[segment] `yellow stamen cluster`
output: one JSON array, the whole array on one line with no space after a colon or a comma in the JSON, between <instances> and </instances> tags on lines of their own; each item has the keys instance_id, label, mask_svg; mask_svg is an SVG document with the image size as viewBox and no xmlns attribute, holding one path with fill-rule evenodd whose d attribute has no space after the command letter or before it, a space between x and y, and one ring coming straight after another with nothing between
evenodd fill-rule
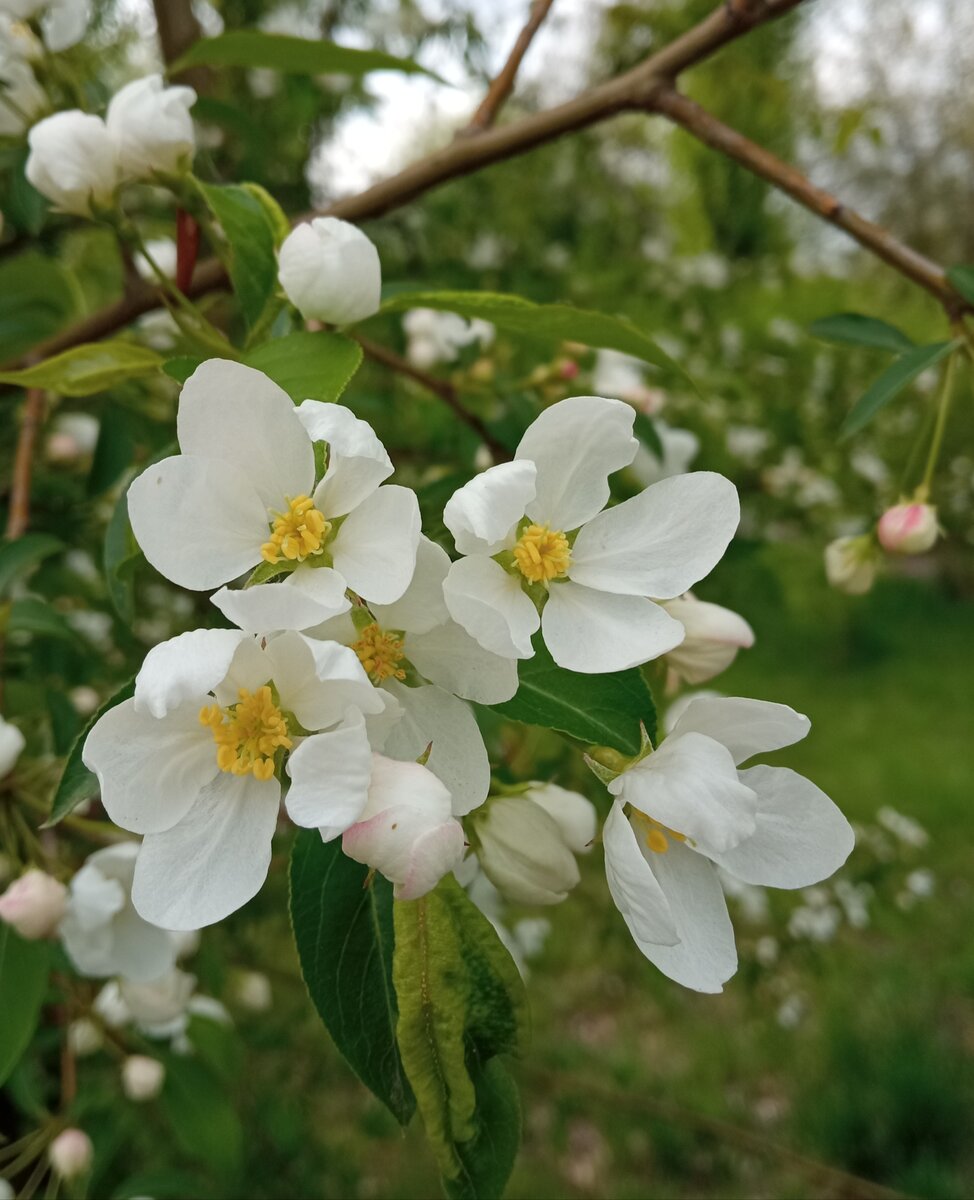
<instances>
[{"instance_id":1,"label":"yellow stamen cluster","mask_svg":"<svg viewBox=\"0 0 974 1200\"><path fill-rule=\"evenodd\" d=\"M260 549L265 562L275 564L285 560L303 562L307 557L321 553L324 541L332 527L308 495L302 495L292 499L287 497L288 508L287 512L274 512L270 538Z\"/></svg>"},{"instance_id":2,"label":"yellow stamen cluster","mask_svg":"<svg viewBox=\"0 0 974 1200\"><path fill-rule=\"evenodd\" d=\"M525 528L513 550L515 562L522 575L531 582L546 582L566 575L571 563L571 555L568 540L563 532L553 531L546 525L531 524Z\"/></svg>"},{"instance_id":3,"label":"yellow stamen cluster","mask_svg":"<svg viewBox=\"0 0 974 1200\"><path fill-rule=\"evenodd\" d=\"M384 631L374 622L362 629L358 640L352 647L373 683L377 685L391 677L402 681L405 677L405 670L399 665L404 655L402 638L397 634Z\"/></svg>"},{"instance_id":4,"label":"yellow stamen cluster","mask_svg":"<svg viewBox=\"0 0 974 1200\"><path fill-rule=\"evenodd\" d=\"M274 754L279 747L290 749L293 741L288 737L286 720L274 702L270 686L265 685L252 692L242 688L239 692L239 702L224 709L217 705L205 706L200 710L199 719L202 724L210 727L217 749L217 763L221 770L236 775L253 774L257 780L267 781L275 774Z\"/></svg>"},{"instance_id":5,"label":"yellow stamen cluster","mask_svg":"<svg viewBox=\"0 0 974 1200\"><path fill-rule=\"evenodd\" d=\"M654 853L665 854L669 849L669 838L681 843L686 841L686 835L672 830L635 809L634 815L639 823L643 826L646 844Z\"/></svg>"}]
</instances>

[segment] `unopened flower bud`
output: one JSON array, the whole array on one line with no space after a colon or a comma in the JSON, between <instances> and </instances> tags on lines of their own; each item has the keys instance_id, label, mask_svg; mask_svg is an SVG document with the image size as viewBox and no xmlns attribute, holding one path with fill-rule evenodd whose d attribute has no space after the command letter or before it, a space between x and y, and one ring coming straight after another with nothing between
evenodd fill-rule
<instances>
[{"instance_id":1,"label":"unopened flower bud","mask_svg":"<svg viewBox=\"0 0 974 1200\"><path fill-rule=\"evenodd\" d=\"M506 898L516 903L549 905L561 902L580 880L579 872L573 853L567 844L557 821L541 806L522 796L496 797L472 815L478 843L477 853L484 873Z\"/></svg>"},{"instance_id":2,"label":"unopened flower bud","mask_svg":"<svg viewBox=\"0 0 974 1200\"><path fill-rule=\"evenodd\" d=\"M61 211L81 216L92 216L92 206L109 207L119 178L115 144L104 122L98 117L75 109L53 114L32 127L28 136L30 151L25 170L29 182Z\"/></svg>"},{"instance_id":3,"label":"unopened flower bud","mask_svg":"<svg viewBox=\"0 0 974 1200\"><path fill-rule=\"evenodd\" d=\"M106 126L116 148L119 170L124 179L150 178L155 172L177 173L189 170L196 148L193 121L189 111L197 98L194 89L183 86L165 87L159 74L132 81L115 94L109 105L106 116Z\"/></svg>"},{"instance_id":4,"label":"unopened flower bud","mask_svg":"<svg viewBox=\"0 0 974 1200\"><path fill-rule=\"evenodd\" d=\"M597 816L593 804L583 795L551 783L532 783L522 795L539 806L556 822L564 842L575 855L590 851L597 832Z\"/></svg>"},{"instance_id":5,"label":"unopened flower bud","mask_svg":"<svg viewBox=\"0 0 974 1200\"><path fill-rule=\"evenodd\" d=\"M125 1059L121 1071L123 1091L127 1098L134 1102L143 1102L153 1099L159 1094L165 1079L165 1067L159 1060L143 1055L132 1055Z\"/></svg>"},{"instance_id":6,"label":"unopened flower bud","mask_svg":"<svg viewBox=\"0 0 974 1200\"><path fill-rule=\"evenodd\" d=\"M877 525L878 539L883 548L889 552L910 555L924 553L932 547L937 539L939 531L936 507L923 503L898 504L884 512Z\"/></svg>"},{"instance_id":7,"label":"unopened flower bud","mask_svg":"<svg viewBox=\"0 0 974 1200\"><path fill-rule=\"evenodd\" d=\"M247 971L240 974L234 988L236 999L240 1006L253 1012L264 1012L270 1009L272 1001L271 985L266 975L255 971Z\"/></svg>"},{"instance_id":8,"label":"unopened flower bud","mask_svg":"<svg viewBox=\"0 0 974 1200\"><path fill-rule=\"evenodd\" d=\"M719 605L699 600L689 594L662 603L662 607L685 627L686 635L683 642L665 655L665 662L685 683L698 684L711 679L731 665L739 648L750 648L754 642L754 633L748 623L738 614Z\"/></svg>"},{"instance_id":9,"label":"unopened flower bud","mask_svg":"<svg viewBox=\"0 0 974 1200\"><path fill-rule=\"evenodd\" d=\"M0 716L0 779L8 775L15 765L25 746L25 739L23 733L14 725L5 721Z\"/></svg>"},{"instance_id":10,"label":"unopened flower bud","mask_svg":"<svg viewBox=\"0 0 974 1200\"><path fill-rule=\"evenodd\" d=\"M317 218L309 223L302 223L286 238L279 251L279 280L289 299L304 317L338 325L348 325L362 320L377 312L380 303L381 269L378 253L370 239L355 226L335 218Z\"/></svg>"},{"instance_id":11,"label":"unopened flower bud","mask_svg":"<svg viewBox=\"0 0 974 1200\"><path fill-rule=\"evenodd\" d=\"M0 897L0 918L13 928L24 938L34 940L53 935L65 913L67 890L58 880L38 869L32 868L12 883Z\"/></svg>"},{"instance_id":12,"label":"unopened flower bud","mask_svg":"<svg viewBox=\"0 0 974 1200\"><path fill-rule=\"evenodd\" d=\"M101 1048L104 1042L102 1031L97 1024L87 1017L82 1017L70 1023L67 1030L67 1038L69 1047L77 1057L85 1057L95 1053Z\"/></svg>"},{"instance_id":13,"label":"unopened flower bud","mask_svg":"<svg viewBox=\"0 0 974 1200\"><path fill-rule=\"evenodd\" d=\"M51 1143L48 1152L51 1165L56 1175L69 1181L87 1173L90 1168L93 1156L93 1146L88 1136L82 1131L76 1128L67 1128L55 1137Z\"/></svg>"},{"instance_id":14,"label":"unopened flower bud","mask_svg":"<svg viewBox=\"0 0 974 1200\"><path fill-rule=\"evenodd\" d=\"M828 583L837 589L851 595L860 595L869 591L875 580L879 563L879 557L870 535L839 537L825 547L825 567Z\"/></svg>"}]
</instances>

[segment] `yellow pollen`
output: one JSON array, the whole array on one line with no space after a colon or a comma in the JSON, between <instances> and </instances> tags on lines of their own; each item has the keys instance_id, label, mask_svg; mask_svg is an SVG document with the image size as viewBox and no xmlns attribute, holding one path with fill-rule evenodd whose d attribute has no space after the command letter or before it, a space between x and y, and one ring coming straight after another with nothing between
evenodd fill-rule
<instances>
[{"instance_id":1,"label":"yellow pollen","mask_svg":"<svg viewBox=\"0 0 974 1200\"><path fill-rule=\"evenodd\" d=\"M531 524L524 529L513 551L516 564L523 576L531 582L546 582L566 575L571 563L571 555L568 540L563 532L553 531L546 525Z\"/></svg>"},{"instance_id":2,"label":"yellow pollen","mask_svg":"<svg viewBox=\"0 0 974 1200\"><path fill-rule=\"evenodd\" d=\"M662 854L667 853L670 847L670 839L681 843L686 841L686 835L672 830L637 810L633 810L633 815L644 828L646 845L655 853Z\"/></svg>"},{"instance_id":3,"label":"yellow pollen","mask_svg":"<svg viewBox=\"0 0 974 1200\"><path fill-rule=\"evenodd\" d=\"M266 781L273 777L275 768L274 756L278 748L290 749L293 741L288 737L286 720L274 702L270 686L265 685L252 692L240 688L239 703L223 708L216 704L200 708L199 721L210 728L217 748L217 762L220 770L237 775L253 774L256 779Z\"/></svg>"},{"instance_id":4,"label":"yellow pollen","mask_svg":"<svg viewBox=\"0 0 974 1200\"><path fill-rule=\"evenodd\" d=\"M391 677L402 681L405 677L405 670L399 665L404 655L402 638L396 634L382 631L377 623L371 623L363 629L358 640L352 647L373 683L377 685Z\"/></svg>"},{"instance_id":5,"label":"yellow pollen","mask_svg":"<svg viewBox=\"0 0 974 1200\"><path fill-rule=\"evenodd\" d=\"M302 562L308 557L322 552L323 543L331 529L331 525L306 494L292 499L287 497L288 508L286 512L272 512L274 520L270 527L270 539L261 546L261 554L266 562L274 564L285 560Z\"/></svg>"}]
</instances>

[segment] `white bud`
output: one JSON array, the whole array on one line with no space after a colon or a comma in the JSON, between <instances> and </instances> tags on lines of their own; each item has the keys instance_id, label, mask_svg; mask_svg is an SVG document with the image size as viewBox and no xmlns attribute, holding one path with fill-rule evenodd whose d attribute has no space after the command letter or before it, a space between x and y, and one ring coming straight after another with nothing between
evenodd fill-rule
<instances>
[{"instance_id":1,"label":"white bud","mask_svg":"<svg viewBox=\"0 0 974 1200\"><path fill-rule=\"evenodd\" d=\"M937 540L939 530L936 507L922 503L898 504L884 512L877 525L878 540L886 551L907 555L920 554L929 550Z\"/></svg>"},{"instance_id":2,"label":"white bud","mask_svg":"<svg viewBox=\"0 0 974 1200\"><path fill-rule=\"evenodd\" d=\"M875 581L879 560L870 535L862 535L857 537L839 537L826 546L824 555L826 575L830 585L843 592L853 595L860 595L869 591Z\"/></svg>"},{"instance_id":3,"label":"white bud","mask_svg":"<svg viewBox=\"0 0 974 1200\"><path fill-rule=\"evenodd\" d=\"M134 1102L144 1102L155 1098L161 1090L165 1079L165 1068L162 1062L151 1057L142 1055L133 1055L126 1058L121 1068L122 1086L125 1096Z\"/></svg>"},{"instance_id":4,"label":"white bud","mask_svg":"<svg viewBox=\"0 0 974 1200\"><path fill-rule=\"evenodd\" d=\"M51 1165L56 1175L69 1181L87 1173L91 1165L93 1154L93 1146L88 1136L82 1131L76 1128L67 1128L55 1137L51 1143L48 1152Z\"/></svg>"},{"instance_id":5,"label":"white bud","mask_svg":"<svg viewBox=\"0 0 974 1200\"><path fill-rule=\"evenodd\" d=\"M18 137L22 135L28 125L43 111L47 104L46 95L38 83L30 66L18 58L6 57L0 59L0 135ZM0 28L0 38L6 32Z\"/></svg>"},{"instance_id":6,"label":"white bud","mask_svg":"<svg viewBox=\"0 0 974 1200\"><path fill-rule=\"evenodd\" d=\"M314 319L341 326L358 322L374 314L379 309L381 288L381 268L378 253L370 239L355 226L335 218L317 218L309 223L300 224L285 240L279 251L279 280L289 299L306 319Z\"/></svg>"},{"instance_id":7,"label":"white bud","mask_svg":"<svg viewBox=\"0 0 974 1200\"><path fill-rule=\"evenodd\" d=\"M472 815L478 841L477 852L484 873L505 897L514 902L526 904L554 904L564 900L580 879L577 864L557 822L543 807L522 796L496 797Z\"/></svg>"},{"instance_id":8,"label":"white bud","mask_svg":"<svg viewBox=\"0 0 974 1200\"><path fill-rule=\"evenodd\" d=\"M0 1200L15 1200L15 1193L11 1184L4 1178L0 1176Z\"/></svg>"},{"instance_id":9,"label":"white bud","mask_svg":"<svg viewBox=\"0 0 974 1200\"><path fill-rule=\"evenodd\" d=\"M25 746L25 738L20 729L0 717L0 779L10 774Z\"/></svg>"},{"instance_id":10,"label":"white bud","mask_svg":"<svg viewBox=\"0 0 974 1200\"><path fill-rule=\"evenodd\" d=\"M661 606L685 627L685 638L681 644L665 655L665 663L688 684L697 684L709 680L731 665L739 648L749 648L754 643L754 633L748 623L738 614L719 605L699 600L689 594L663 602Z\"/></svg>"},{"instance_id":11,"label":"white bud","mask_svg":"<svg viewBox=\"0 0 974 1200\"><path fill-rule=\"evenodd\" d=\"M34 940L51 936L56 930L65 912L67 893L65 886L51 876L33 867L10 885L0 898L0 918L13 928L24 938Z\"/></svg>"},{"instance_id":12,"label":"white bud","mask_svg":"<svg viewBox=\"0 0 974 1200\"><path fill-rule=\"evenodd\" d=\"M84 1016L70 1023L67 1032L68 1045L77 1057L85 1057L95 1053L101 1048L104 1042L102 1031L96 1023Z\"/></svg>"},{"instance_id":13,"label":"white bud","mask_svg":"<svg viewBox=\"0 0 974 1200\"><path fill-rule=\"evenodd\" d=\"M555 821L566 844L576 855L590 851L597 832L597 815L593 804L584 796L551 783L532 783L523 795L542 808Z\"/></svg>"},{"instance_id":14,"label":"white bud","mask_svg":"<svg viewBox=\"0 0 974 1200\"><path fill-rule=\"evenodd\" d=\"M236 999L240 1006L253 1012L264 1012L270 1009L272 1001L272 994L270 982L264 974L254 971L247 971L241 973L236 981L235 990Z\"/></svg>"},{"instance_id":15,"label":"white bud","mask_svg":"<svg viewBox=\"0 0 974 1200\"><path fill-rule=\"evenodd\" d=\"M106 125L117 151L120 174L127 179L150 178L154 172L177 173L189 170L196 148L192 117L189 110L198 98L192 88L181 86L165 87L160 75L151 75L126 85L113 98L107 110Z\"/></svg>"},{"instance_id":16,"label":"white bud","mask_svg":"<svg viewBox=\"0 0 974 1200\"><path fill-rule=\"evenodd\" d=\"M28 136L30 151L25 170L29 182L61 211L82 216L92 216L92 205L110 207L118 180L118 169L115 145L103 121L98 117L74 109L44 119L32 127Z\"/></svg>"}]
</instances>

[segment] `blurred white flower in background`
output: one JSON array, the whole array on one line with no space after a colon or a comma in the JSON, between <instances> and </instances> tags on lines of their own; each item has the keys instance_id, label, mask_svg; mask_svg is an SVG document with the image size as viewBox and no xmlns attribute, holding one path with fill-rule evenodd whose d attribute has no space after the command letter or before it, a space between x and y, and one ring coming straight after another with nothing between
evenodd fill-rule
<instances>
[{"instance_id":1,"label":"blurred white flower in background","mask_svg":"<svg viewBox=\"0 0 974 1200\"><path fill-rule=\"evenodd\" d=\"M407 358L417 367L426 368L439 363L453 362L463 348L477 343L483 350L493 342L495 328L487 322L479 319L469 321L453 313L442 312L427 308L417 308L408 311L403 318L402 324L407 337Z\"/></svg>"},{"instance_id":2,"label":"blurred white flower in background","mask_svg":"<svg viewBox=\"0 0 974 1200\"><path fill-rule=\"evenodd\" d=\"M11 883L0 897L0 918L17 931L21 937L31 940L52 937L57 930L66 910L67 890L63 884L47 873L36 868L31 868Z\"/></svg>"},{"instance_id":3,"label":"blurred white flower in background","mask_svg":"<svg viewBox=\"0 0 974 1200\"><path fill-rule=\"evenodd\" d=\"M26 744L25 737L18 727L0 717L0 780L8 775L13 769Z\"/></svg>"}]
</instances>

